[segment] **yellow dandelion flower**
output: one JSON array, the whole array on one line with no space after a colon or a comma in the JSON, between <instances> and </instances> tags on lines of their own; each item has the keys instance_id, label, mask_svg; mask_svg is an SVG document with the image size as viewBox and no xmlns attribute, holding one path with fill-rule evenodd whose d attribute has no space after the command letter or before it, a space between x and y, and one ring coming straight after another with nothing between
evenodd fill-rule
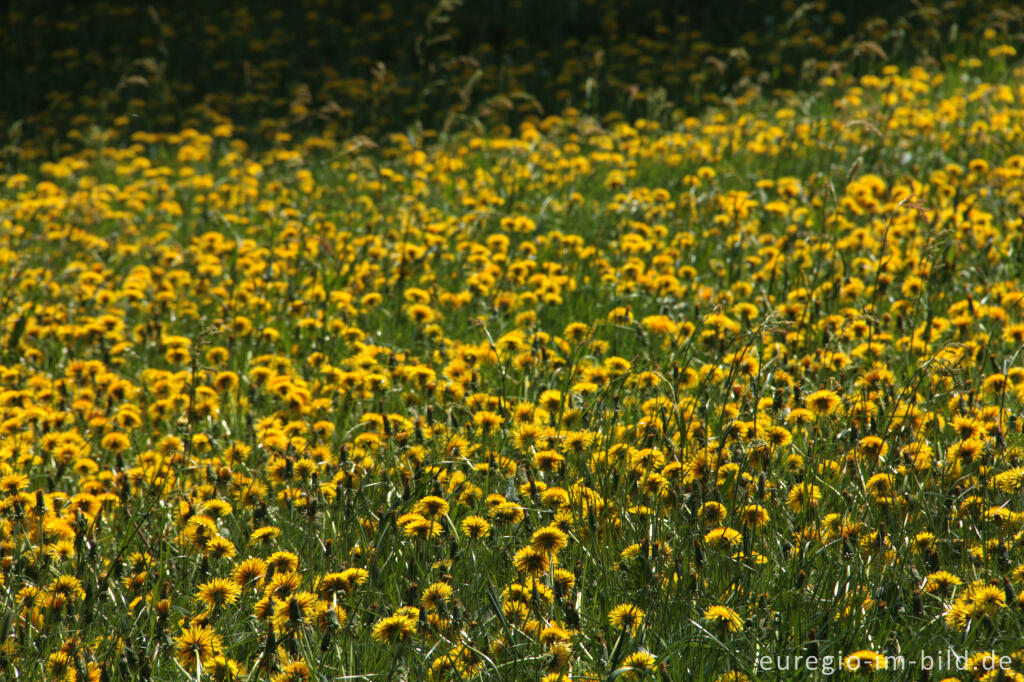
<instances>
[{"instance_id":1,"label":"yellow dandelion flower","mask_svg":"<svg viewBox=\"0 0 1024 682\"><path fill-rule=\"evenodd\" d=\"M635 605L628 603L624 603L618 605L609 612L608 617L610 625L615 628L629 629L634 635L640 627L646 615L646 613Z\"/></svg>"},{"instance_id":2,"label":"yellow dandelion flower","mask_svg":"<svg viewBox=\"0 0 1024 682\"><path fill-rule=\"evenodd\" d=\"M819 390L807 396L806 401L807 408L816 416L826 416L835 412L841 404L841 399L835 392L828 390Z\"/></svg>"},{"instance_id":3,"label":"yellow dandelion flower","mask_svg":"<svg viewBox=\"0 0 1024 682\"><path fill-rule=\"evenodd\" d=\"M485 519L481 517L472 515L467 517L461 522L461 527L463 534L472 539L479 539L486 538L490 532L490 523Z\"/></svg>"},{"instance_id":4,"label":"yellow dandelion flower","mask_svg":"<svg viewBox=\"0 0 1024 682\"><path fill-rule=\"evenodd\" d=\"M423 517L430 518L447 515L449 511L449 503L442 498L435 496L428 496L419 500L413 507L413 512L422 515Z\"/></svg>"},{"instance_id":5,"label":"yellow dandelion flower","mask_svg":"<svg viewBox=\"0 0 1024 682\"><path fill-rule=\"evenodd\" d=\"M796 485L791 489L787 496L787 506L793 511L797 513L803 513L809 510L815 509L819 504L821 497L821 492L818 486L804 482Z\"/></svg>"},{"instance_id":6,"label":"yellow dandelion flower","mask_svg":"<svg viewBox=\"0 0 1024 682\"><path fill-rule=\"evenodd\" d=\"M726 548L738 546L742 541L742 534L738 531L732 528L726 527L719 527L708 532L704 537L704 541L707 546L714 548Z\"/></svg>"},{"instance_id":7,"label":"yellow dandelion flower","mask_svg":"<svg viewBox=\"0 0 1024 682\"><path fill-rule=\"evenodd\" d=\"M175 657L185 670L195 670L197 663L201 666L209 665L222 650L223 646L223 638L209 626L188 625L175 640Z\"/></svg>"},{"instance_id":8,"label":"yellow dandelion flower","mask_svg":"<svg viewBox=\"0 0 1024 682\"><path fill-rule=\"evenodd\" d=\"M743 623L741 618L735 611L728 607L723 605L713 605L704 611L703 618L713 625L715 628L732 633L742 632L743 628Z\"/></svg>"},{"instance_id":9,"label":"yellow dandelion flower","mask_svg":"<svg viewBox=\"0 0 1024 682\"><path fill-rule=\"evenodd\" d=\"M539 551L533 547L526 547L516 552L513 558L513 564L518 571L533 575L540 573L547 572L552 556L549 552Z\"/></svg>"},{"instance_id":10,"label":"yellow dandelion flower","mask_svg":"<svg viewBox=\"0 0 1024 682\"><path fill-rule=\"evenodd\" d=\"M383 618L376 622L372 629L372 637L379 642L386 644L391 644L407 640L416 632L417 618L406 614L401 614Z\"/></svg>"},{"instance_id":11,"label":"yellow dandelion flower","mask_svg":"<svg viewBox=\"0 0 1024 682\"><path fill-rule=\"evenodd\" d=\"M214 608L221 607L233 603L237 600L240 589L236 582L225 579L217 578L200 585L195 597L209 608Z\"/></svg>"},{"instance_id":12,"label":"yellow dandelion flower","mask_svg":"<svg viewBox=\"0 0 1024 682\"><path fill-rule=\"evenodd\" d=\"M531 539L531 545L535 551L546 553L554 553L559 551L567 545L568 536L565 532L554 526L547 526L534 532Z\"/></svg>"},{"instance_id":13,"label":"yellow dandelion flower","mask_svg":"<svg viewBox=\"0 0 1024 682\"><path fill-rule=\"evenodd\" d=\"M861 650L846 655L844 658L844 668L848 671L852 672L881 670L886 669L887 665L886 657L870 650Z\"/></svg>"}]
</instances>

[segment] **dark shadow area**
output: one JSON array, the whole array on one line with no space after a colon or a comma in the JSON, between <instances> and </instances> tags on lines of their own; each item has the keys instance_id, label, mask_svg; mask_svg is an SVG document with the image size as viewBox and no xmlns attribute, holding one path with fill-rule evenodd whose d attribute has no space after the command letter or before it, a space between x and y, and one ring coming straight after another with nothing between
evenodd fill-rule
<instances>
[{"instance_id":1,"label":"dark shadow area","mask_svg":"<svg viewBox=\"0 0 1024 682\"><path fill-rule=\"evenodd\" d=\"M0 41L3 97L0 125L16 149L37 156L70 150L98 129L129 133L232 124L234 133L249 140L280 141L283 135L372 136L418 124L433 131L472 128L485 131L573 108L599 116L670 119L740 96L819 85L822 78L857 74L877 65L930 55L938 63L951 36L969 31L976 13L992 18L994 3L965 0L938 3L834 0L814 2L723 0L712 4L633 0L619 2L522 0L479 2L395 0L382 3L303 0L296 2L67 3L38 1L7 4ZM1007 31L1019 30L1021 11L1010 4L1001 17Z\"/></svg>"}]
</instances>

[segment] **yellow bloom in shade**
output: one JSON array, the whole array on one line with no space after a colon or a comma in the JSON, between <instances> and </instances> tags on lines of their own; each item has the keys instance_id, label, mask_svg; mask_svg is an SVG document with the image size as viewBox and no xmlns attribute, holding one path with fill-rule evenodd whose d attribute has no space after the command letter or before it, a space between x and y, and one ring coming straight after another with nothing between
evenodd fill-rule
<instances>
[{"instance_id":1,"label":"yellow bloom in shade","mask_svg":"<svg viewBox=\"0 0 1024 682\"><path fill-rule=\"evenodd\" d=\"M821 498L821 492L818 486L804 482L798 484L791 489L787 497L787 506L796 513L800 513L817 507Z\"/></svg>"},{"instance_id":2,"label":"yellow bloom in shade","mask_svg":"<svg viewBox=\"0 0 1024 682\"><path fill-rule=\"evenodd\" d=\"M372 628L372 637L383 644L391 644L407 640L416 631L417 618L408 614L396 614L379 620Z\"/></svg>"},{"instance_id":3,"label":"yellow bloom in shade","mask_svg":"<svg viewBox=\"0 0 1024 682\"><path fill-rule=\"evenodd\" d=\"M404 526L403 531L406 536L424 540L438 537L443 531L443 527L438 523L424 518L420 518L412 521Z\"/></svg>"},{"instance_id":4,"label":"yellow bloom in shade","mask_svg":"<svg viewBox=\"0 0 1024 682\"><path fill-rule=\"evenodd\" d=\"M727 632L736 633L743 630L743 625L742 620L736 612L727 606L721 605L715 605L706 609L702 617L711 623L715 627Z\"/></svg>"},{"instance_id":5,"label":"yellow bloom in shade","mask_svg":"<svg viewBox=\"0 0 1024 682\"><path fill-rule=\"evenodd\" d=\"M646 330L654 334L670 334L674 332L676 328L675 324L671 319L664 315L654 315L643 318L641 323Z\"/></svg>"},{"instance_id":6,"label":"yellow bloom in shade","mask_svg":"<svg viewBox=\"0 0 1024 682\"><path fill-rule=\"evenodd\" d=\"M841 399L835 392L828 390L819 390L806 397L806 407L814 414L818 416L828 415L834 412L841 404Z\"/></svg>"},{"instance_id":7,"label":"yellow bloom in shade","mask_svg":"<svg viewBox=\"0 0 1024 682\"><path fill-rule=\"evenodd\" d=\"M212 382L213 386L218 393L222 393L232 391L236 388L239 382L239 378L236 373L229 371L221 371L216 374Z\"/></svg>"},{"instance_id":8,"label":"yellow bloom in shade","mask_svg":"<svg viewBox=\"0 0 1024 682\"><path fill-rule=\"evenodd\" d=\"M566 338L573 343L581 343L586 337L589 331L589 328L587 324L580 322L572 322L566 326L563 333Z\"/></svg>"},{"instance_id":9,"label":"yellow bloom in shade","mask_svg":"<svg viewBox=\"0 0 1024 682\"><path fill-rule=\"evenodd\" d=\"M4 475L0 480L0 492L9 495L25 489L29 486L30 480L28 476L24 474L15 474Z\"/></svg>"},{"instance_id":10,"label":"yellow bloom in shade","mask_svg":"<svg viewBox=\"0 0 1024 682\"><path fill-rule=\"evenodd\" d=\"M430 679L449 679L449 676L457 673L458 669L456 660L452 655L444 654L433 660L430 667L429 673Z\"/></svg>"},{"instance_id":11,"label":"yellow bloom in shade","mask_svg":"<svg viewBox=\"0 0 1024 682\"><path fill-rule=\"evenodd\" d=\"M798 426L803 426L812 422L815 415L809 410L805 408L794 408L786 418L786 422Z\"/></svg>"},{"instance_id":12,"label":"yellow bloom in shade","mask_svg":"<svg viewBox=\"0 0 1024 682\"><path fill-rule=\"evenodd\" d=\"M285 551L279 551L273 553L267 558L266 562L269 570L271 568L280 573L287 573L297 571L299 564L299 559L297 555L291 552Z\"/></svg>"},{"instance_id":13,"label":"yellow bloom in shade","mask_svg":"<svg viewBox=\"0 0 1024 682\"><path fill-rule=\"evenodd\" d=\"M510 621L517 624L523 623L530 616L530 608L528 604L520 601L507 601L502 606L502 614Z\"/></svg>"},{"instance_id":14,"label":"yellow bloom in shade","mask_svg":"<svg viewBox=\"0 0 1024 682\"><path fill-rule=\"evenodd\" d=\"M536 467L541 470L547 472L551 472L556 471L562 467L565 461L565 457L554 450L544 449L537 451L534 455L533 462Z\"/></svg>"},{"instance_id":15,"label":"yellow bloom in shade","mask_svg":"<svg viewBox=\"0 0 1024 682\"><path fill-rule=\"evenodd\" d=\"M567 544L568 537L566 533L557 527L553 526L547 526L534 532L531 539L531 545L536 551L552 553L557 552L564 548Z\"/></svg>"},{"instance_id":16,"label":"yellow bloom in shade","mask_svg":"<svg viewBox=\"0 0 1024 682\"><path fill-rule=\"evenodd\" d=\"M493 517L508 523L517 524L523 520L525 513L522 506L513 502L503 502L489 509L489 514Z\"/></svg>"},{"instance_id":17,"label":"yellow bloom in shade","mask_svg":"<svg viewBox=\"0 0 1024 682\"><path fill-rule=\"evenodd\" d=\"M873 436L868 436L860 439L858 451L862 458L870 462L876 462L884 457L888 451L888 444L880 438Z\"/></svg>"},{"instance_id":18,"label":"yellow bloom in shade","mask_svg":"<svg viewBox=\"0 0 1024 682\"><path fill-rule=\"evenodd\" d=\"M844 659L844 668L851 672L880 670L885 669L887 664L885 656L876 653L870 650L861 650L846 655Z\"/></svg>"},{"instance_id":19,"label":"yellow bloom in shade","mask_svg":"<svg viewBox=\"0 0 1024 682\"><path fill-rule=\"evenodd\" d=\"M368 570L361 568L350 568L343 571L324 575L317 583L316 589L321 599L329 600L335 595L343 592L347 593L359 585L365 584L369 577Z\"/></svg>"},{"instance_id":20,"label":"yellow bloom in shade","mask_svg":"<svg viewBox=\"0 0 1024 682\"><path fill-rule=\"evenodd\" d=\"M275 607L272 619L275 628L280 631L294 631L313 621L321 612L326 611L327 604L317 599L316 595L309 592L301 591L290 595L286 598L275 602Z\"/></svg>"},{"instance_id":21,"label":"yellow bloom in shade","mask_svg":"<svg viewBox=\"0 0 1024 682\"><path fill-rule=\"evenodd\" d=\"M617 356L612 356L605 359L603 363L604 368L613 376L620 376L629 372L632 365L628 359Z\"/></svg>"},{"instance_id":22,"label":"yellow bloom in shade","mask_svg":"<svg viewBox=\"0 0 1024 682\"><path fill-rule=\"evenodd\" d=\"M428 611L436 611L441 604L445 604L450 601L454 593L453 588L448 583L442 582L437 583L433 583L424 590L421 598L421 602L424 609Z\"/></svg>"},{"instance_id":23,"label":"yellow bloom in shade","mask_svg":"<svg viewBox=\"0 0 1024 682\"><path fill-rule=\"evenodd\" d=\"M991 395L997 395L1002 393L1005 391L1007 384L1007 379L1005 375L1001 374L994 374L987 377L982 384L982 391Z\"/></svg>"},{"instance_id":24,"label":"yellow bloom in shade","mask_svg":"<svg viewBox=\"0 0 1024 682\"><path fill-rule=\"evenodd\" d=\"M198 592L196 594L196 599L202 602L209 608L221 607L233 603L237 600L240 588L234 581L218 578L200 585Z\"/></svg>"},{"instance_id":25,"label":"yellow bloom in shade","mask_svg":"<svg viewBox=\"0 0 1024 682\"><path fill-rule=\"evenodd\" d=\"M302 577L296 573L290 572L288 573L275 573L264 590L265 594L276 599L284 599L289 595L297 591L301 584Z\"/></svg>"},{"instance_id":26,"label":"yellow bloom in shade","mask_svg":"<svg viewBox=\"0 0 1024 682\"><path fill-rule=\"evenodd\" d=\"M490 523L485 519L481 517L473 515L474 516L467 516L462 522L461 527L463 534L472 539L479 539L487 537L490 532Z\"/></svg>"},{"instance_id":27,"label":"yellow bloom in shade","mask_svg":"<svg viewBox=\"0 0 1024 682\"><path fill-rule=\"evenodd\" d=\"M738 531L734 529L726 527L720 527L712 530L707 533L704 538L704 542L710 547L717 548L738 546L742 541L742 534Z\"/></svg>"},{"instance_id":28,"label":"yellow bloom in shade","mask_svg":"<svg viewBox=\"0 0 1024 682\"><path fill-rule=\"evenodd\" d=\"M513 564L519 572L528 573L534 575L548 571L550 553L539 551L532 546L523 548L516 553L513 558Z\"/></svg>"},{"instance_id":29,"label":"yellow bloom in shade","mask_svg":"<svg viewBox=\"0 0 1024 682\"><path fill-rule=\"evenodd\" d=\"M562 441L562 448L565 453L580 454L592 445L595 440L595 435L587 431L573 431L565 434Z\"/></svg>"},{"instance_id":30,"label":"yellow bloom in shade","mask_svg":"<svg viewBox=\"0 0 1024 682\"><path fill-rule=\"evenodd\" d=\"M207 670L215 682L233 682L237 680L243 680L246 676L246 670L244 666L233 660L222 655L218 655L207 665Z\"/></svg>"},{"instance_id":31,"label":"yellow bloom in shade","mask_svg":"<svg viewBox=\"0 0 1024 682\"><path fill-rule=\"evenodd\" d=\"M542 629L540 634L539 639L543 644L549 645L561 642L568 641L571 637L571 633L558 625L552 624Z\"/></svg>"},{"instance_id":32,"label":"yellow bloom in shade","mask_svg":"<svg viewBox=\"0 0 1024 682\"><path fill-rule=\"evenodd\" d=\"M263 559L256 557L252 557L244 560L237 565L232 573L232 578L240 588L253 587L259 588L262 584L267 572L267 564Z\"/></svg>"},{"instance_id":33,"label":"yellow bloom in shade","mask_svg":"<svg viewBox=\"0 0 1024 682\"><path fill-rule=\"evenodd\" d=\"M986 615L993 616L996 610L1006 606L1006 592L999 587L990 584L978 583L970 586L959 598L970 604L975 612L982 613Z\"/></svg>"},{"instance_id":34,"label":"yellow bloom in shade","mask_svg":"<svg viewBox=\"0 0 1024 682\"><path fill-rule=\"evenodd\" d=\"M542 393L537 401L538 406L552 413L556 413L562 403L562 395L559 391L551 389L553 390L547 390Z\"/></svg>"},{"instance_id":35,"label":"yellow bloom in shade","mask_svg":"<svg viewBox=\"0 0 1024 682\"><path fill-rule=\"evenodd\" d=\"M776 447L784 447L792 444L792 435L786 428L776 425L768 427L765 431L764 438L770 444Z\"/></svg>"},{"instance_id":36,"label":"yellow bloom in shade","mask_svg":"<svg viewBox=\"0 0 1024 682\"><path fill-rule=\"evenodd\" d=\"M614 324L624 325L633 322L633 315L631 311L628 307L615 307L607 316L608 321Z\"/></svg>"},{"instance_id":37,"label":"yellow bloom in shade","mask_svg":"<svg viewBox=\"0 0 1024 682\"><path fill-rule=\"evenodd\" d=\"M221 536L216 536L208 541L204 550L206 556L216 559L228 559L232 558L237 554L237 550L234 544L229 540Z\"/></svg>"},{"instance_id":38,"label":"yellow bloom in shade","mask_svg":"<svg viewBox=\"0 0 1024 682\"><path fill-rule=\"evenodd\" d=\"M74 679L74 660L69 654L63 651L57 651L50 655L47 660L46 669L48 675L48 679L55 680L59 680Z\"/></svg>"},{"instance_id":39,"label":"yellow bloom in shade","mask_svg":"<svg viewBox=\"0 0 1024 682\"><path fill-rule=\"evenodd\" d=\"M311 673L308 664L302 659L283 664L280 672L271 678L271 682L304 682L310 679Z\"/></svg>"},{"instance_id":40,"label":"yellow bloom in shade","mask_svg":"<svg viewBox=\"0 0 1024 682\"><path fill-rule=\"evenodd\" d=\"M55 609L59 609L69 604L84 600L86 596L82 583L76 577L69 575L61 575L54 579L47 588L46 593L49 600L49 605Z\"/></svg>"},{"instance_id":41,"label":"yellow bloom in shade","mask_svg":"<svg viewBox=\"0 0 1024 682\"><path fill-rule=\"evenodd\" d=\"M622 667L630 669L622 676L626 679L646 679L646 673L656 670L657 662L657 658L652 654L645 650L640 650L626 657L622 662Z\"/></svg>"},{"instance_id":42,"label":"yellow bloom in shade","mask_svg":"<svg viewBox=\"0 0 1024 682\"><path fill-rule=\"evenodd\" d=\"M204 552L207 544L213 537L218 537L216 522L212 519L203 515L195 515L188 519L185 528L180 537L181 544Z\"/></svg>"},{"instance_id":43,"label":"yellow bloom in shade","mask_svg":"<svg viewBox=\"0 0 1024 682\"><path fill-rule=\"evenodd\" d=\"M553 585L556 590L561 589L563 594L567 594L575 585L575 574L569 570L560 568L556 568L553 572Z\"/></svg>"},{"instance_id":44,"label":"yellow bloom in shade","mask_svg":"<svg viewBox=\"0 0 1024 682\"><path fill-rule=\"evenodd\" d=\"M273 610L276 605L276 600L274 596L270 595L266 595L258 600L253 607L253 612L256 618L261 622L265 622L269 621L273 614Z\"/></svg>"},{"instance_id":45,"label":"yellow bloom in shade","mask_svg":"<svg viewBox=\"0 0 1024 682\"><path fill-rule=\"evenodd\" d=\"M610 611L608 615L609 622L612 627L618 628L629 629L634 635L644 620L646 613L633 604L628 603L624 603L617 606Z\"/></svg>"},{"instance_id":46,"label":"yellow bloom in shade","mask_svg":"<svg viewBox=\"0 0 1024 682\"><path fill-rule=\"evenodd\" d=\"M175 656L184 669L188 671L196 668L197 662L203 666L210 664L216 656L220 654L223 647L222 637L209 626L204 626L189 625L175 640Z\"/></svg>"},{"instance_id":47,"label":"yellow bloom in shade","mask_svg":"<svg viewBox=\"0 0 1024 682\"><path fill-rule=\"evenodd\" d=\"M750 682L750 678L745 673L738 671L731 671L724 673L715 679L715 682Z\"/></svg>"},{"instance_id":48,"label":"yellow bloom in shade","mask_svg":"<svg viewBox=\"0 0 1024 682\"><path fill-rule=\"evenodd\" d=\"M447 515L449 508L449 504L443 498L435 496L428 496L419 500L413 508L413 512L420 514L425 517L430 518Z\"/></svg>"},{"instance_id":49,"label":"yellow bloom in shade","mask_svg":"<svg viewBox=\"0 0 1024 682\"><path fill-rule=\"evenodd\" d=\"M725 518L727 514L727 510L725 506L719 502L715 501L709 501L703 503L698 510L697 514L702 523L708 526L718 526Z\"/></svg>"},{"instance_id":50,"label":"yellow bloom in shade","mask_svg":"<svg viewBox=\"0 0 1024 682\"><path fill-rule=\"evenodd\" d=\"M488 434L494 432L503 424L504 420L500 415L488 410L484 410L474 413L473 420L478 429L481 434Z\"/></svg>"},{"instance_id":51,"label":"yellow bloom in shade","mask_svg":"<svg viewBox=\"0 0 1024 682\"><path fill-rule=\"evenodd\" d=\"M269 545L282 533L279 528L271 526L267 526L255 529L250 535L249 540L249 545Z\"/></svg>"},{"instance_id":52,"label":"yellow bloom in shade","mask_svg":"<svg viewBox=\"0 0 1024 682\"><path fill-rule=\"evenodd\" d=\"M746 505L739 510L739 518L744 526L755 529L759 529L765 526L769 522L770 518L767 510L763 506L755 504Z\"/></svg>"},{"instance_id":53,"label":"yellow bloom in shade","mask_svg":"<svg viewBox=\"0 0 1024 682\"><path fill-rule=\"evenodd\" d=\"M125 434L117 432L112 432L104 436L101 442L101 446L105 449L116 453L126 451L130 445L130 440Z\"/></svg>"}]
</instances>

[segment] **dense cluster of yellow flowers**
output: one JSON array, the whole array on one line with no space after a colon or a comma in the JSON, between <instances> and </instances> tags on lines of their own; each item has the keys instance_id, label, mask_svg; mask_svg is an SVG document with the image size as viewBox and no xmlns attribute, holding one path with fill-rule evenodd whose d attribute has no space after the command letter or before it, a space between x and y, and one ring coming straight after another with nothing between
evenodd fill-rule
<instances>
[{"instance_id":1,"label":"dense cluster of yellow flowers","mask_svg":"<svg viewBox=\"0 0 1024 682\"><path fill-rule=\"evenodd\" d=\"M749 679L759 656L869 647L850 655L862 672L882 669L894 648L932 650L936 641L1010 657L1014 668L990 677L984 655L968 659L971 679L1024 679L1024 654L1014 640L1024 623L1024 163L1024 70L1011 68L1014 49L994 32L954 79L931 64L888 66L837 89L820 108L807 98L755 99L675 121L599 119L572 107L493 134L436 138L414 130L377 139L279 135L266 148L249 146L224 116L170 133L116 131L76 151L0 167L0 675L59 680L113 679L306 680L368 675L413 679Z\"/></svg>"}]
</instances>

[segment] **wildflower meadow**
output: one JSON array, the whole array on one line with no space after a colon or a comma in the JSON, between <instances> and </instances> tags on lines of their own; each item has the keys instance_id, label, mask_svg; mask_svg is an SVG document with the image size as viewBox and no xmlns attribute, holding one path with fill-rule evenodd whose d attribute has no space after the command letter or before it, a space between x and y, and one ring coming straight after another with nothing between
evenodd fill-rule
<instances>
[{"instance_id":1,"label":"wildflower meadow","mask_svg":"<svg viewBox=\"0 0 1024 682\"><path fill-rule=\"evenodd\" d=\"M337 681L344 680L730 681L845 678L1024 681L1024 63L1024 9L1015 2L723 1L703 10L655 0L326 2L29 3L9 3L0 17L0 494L0 678L7 680Z\"/></svg>"}]
</instances>

